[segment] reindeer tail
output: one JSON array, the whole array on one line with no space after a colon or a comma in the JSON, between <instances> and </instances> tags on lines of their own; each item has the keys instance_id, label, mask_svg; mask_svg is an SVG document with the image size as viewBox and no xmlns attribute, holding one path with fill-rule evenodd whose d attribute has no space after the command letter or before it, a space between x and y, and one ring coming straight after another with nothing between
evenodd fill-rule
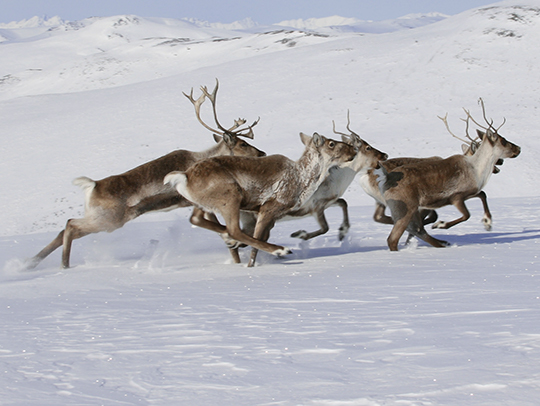
<instances>
[{"instance_id":1,"label":"reindeer tail","mask_svg":"<svg viewBox=\"0 0 540 406\"><path fill-rule=\"evenodd\" d=\"M169 184L178 191L178 193L184 197L189 200L189 193L187 189L188 184L188 180L185 172L173 171L166 175L164 179L164 184Z\"/></svg>"},{"instance_id":2,"label":"reindeer tail","mask_svg":"<svg viewBox=\"0 0 540 406\"><path fill-rule=\"evenodd\" d=\"M95 187L96 183L95 181L87 177L82 176L84 177L79 177L73 180L72 183L77 186L81 187L85 192L89 189L93 189Z\"/></svg>"}]
</instances>

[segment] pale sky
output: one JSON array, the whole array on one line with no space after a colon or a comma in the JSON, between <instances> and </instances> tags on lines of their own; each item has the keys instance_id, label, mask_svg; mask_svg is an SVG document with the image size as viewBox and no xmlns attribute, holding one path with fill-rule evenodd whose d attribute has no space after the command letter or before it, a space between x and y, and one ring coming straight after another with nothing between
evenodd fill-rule
<instances>
[{"instance_id":1,"label":"pale sky","mask_svg":"<svg viewBox=\"0 0 540 406\"><path fill-rule=\"evenodd\" d=\"M211 22L229 23L249 17L261 25L276 23L284 20L318 18L336 15L344 17L352 17L364 20L377 20L391 19L414 13L438 12L453 15L469 9L494 3L494 0L0 0L0 23L6 23L30 18L34 16L45 17L58 16L65 20L73 21L95 16L110 16L124 14L133 14L142 17L189 18L191 17Z\"/></svg>"}]
</instances>

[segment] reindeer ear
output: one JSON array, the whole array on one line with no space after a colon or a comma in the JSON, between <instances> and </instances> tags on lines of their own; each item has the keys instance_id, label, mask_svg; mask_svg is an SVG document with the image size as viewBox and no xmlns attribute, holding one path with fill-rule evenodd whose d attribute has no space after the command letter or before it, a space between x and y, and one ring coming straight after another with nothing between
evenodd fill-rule
<instances>
[{"instance_id":1,"label":"reindeer ear","mask_svg":"<svg viewBox=\"0 0 540 406\"><path fill-rule=\"evenodd\" d=\"M466 155L469 150L469 146L466 144L462 144L461 146L463 154Z\"/></svg>"},{"instance_id":2,"label":"reindeer ear","mask_svg":"<svg viewBox=\"0 0 540 406\"><path fill-rule=\"evenodd\" d=\"M311 140L311 137L306 134L302 132L300 132L300 137L303 144L307 146Z\"/></svg>"},{"instance_id":3,"label":"reindeer ear","mask_svg":"<svg viewBox=\"0 0 540 406\"><path fill-rule=\"evenodd\" d=\"M485 134L485 133L477 129L476 132L477 130L477 134L479 138L483 141Z\"/></svg>"},{"instance_id":4,"label":"reindeer ear","mask_svg":"<svg viewBox=\"0 0 540 406\"><path fill-rule=\"evenodd\" d=\"M353 144L352 139L353 138L347 135L342 135L341 137L343 142L347 144L351 145Z\"/></svg>"},{"instance_id":5,"label":"reindeer ear","mask_svg":"<svg viewBox=\"0 0 540 406\"><path fill-rule=\"evenodd\" d=\"M492 143L496 141L498 137L497 133L493 131L490 129L488 129L486 133L486 134L488 138Z\"/></svg>"},{"instance_id":6,"label":"reindeer ear","mask_svg":"<svg viewBox=\"0 0 540 406\"><path fill-rule=\"evenodd\" d=\"M216 143L217 143L221 142L223 138L220 136L216 134L213 134L213 137Z\"/></svg>"},{"instance_id":7,"label":"reindeer ear","mask_svg":"<svg viewBox=\"0 0 540 406\"><path fill-rule=\"evenodd\" d=\"M317 148L319 148L323 146L325 142L325 138L317 133L315 132L312 139L314 144Z\"/></svg>"}]
</instances>

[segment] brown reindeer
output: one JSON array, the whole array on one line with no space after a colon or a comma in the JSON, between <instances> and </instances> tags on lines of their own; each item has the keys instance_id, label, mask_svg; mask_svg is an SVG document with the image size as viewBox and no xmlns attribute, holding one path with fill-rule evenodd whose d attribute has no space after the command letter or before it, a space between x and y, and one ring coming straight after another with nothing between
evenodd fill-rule
<instances>
[{"instance_id":1,"label":"brown reindeer","mask_svg":"<svg viewBox=\"0 0 540 406\"><path fill-rule=\"evenodd\" d=\"M26 268L33 269L46 257L59 247L63 245L62 260L62 268L69 268L72 241L90 234L104 231L111 232L122 227L126 223L147 212L165 210L191 206L190 202L178 194L172 186L163 183L164 177L173 170L186 170L195 163L210 157L227 155L259 157L266 154L238 137L253 138L253 128L258 121L244 128L245 120L236 120L233 127L226 129L218 122L216 112L216 97L219 85L218 81L211 95L205 87L201 88L203 93L196 101L193 97L193 88L190 96L185 94L193 104L198 121L205 127L215 133L214 138L217 144L213 147L201 152L195 152L184 150L177 150L121 174L112 176L96 181L86 177L78 177L73 183L83 188L85 195L85 213L83 218L68 220L65 229L61 231L55 239L34 257L27 261ZM207 97L211 100L215 121L220 130L215 130L203 122L200 116L200 108Z\"/></svg>"},{"instance_id":2,"label":"brown reindeer","mask_svg":"<svg viewBox=\"0 0 540 406\"><path fill-rule=\"evenodd\" d=\"M187 199L204 212L222 214L226 227L200 216L195 224L229 237L243 244L249 245L253 248L248 266L253 267L259 248L278 257L292 252L287 248L266 242L275 222L289 213L301 207L313 194L324 180L329 169L334 166L339 166L352 160L356 155L355 149L350 145L326 138L316 133L311 137L301 133L301 138L306 147L298 161L293 161L282 155L273 155L257 159L246 157L215 157L199 162L184 172L173 172L165 177L165 182L171 184ZM252 237L241 230L240 223L241 211L252 211L257 213L257 220Z\"/></svg>"},{"instance_id":3,"label":"brown reindeer","mask_svg":"<svg viewBox=\"0 0 540 406\"><path fill-rule=\"evenodd\" d=\"M440 224L438 228L448 228L467 220L470 216L464 201L479 194L491 176L494 166L500 159L517 157L521 151L520 147L508 141L497 133L500 128L495 129L485 116L485 107L480 98L484 118L489 127L482 127L485 131L476 130L481 140L481 144L472 156L455 155L445 159L431 160L405 165L389 171L381 163L381 169L375 172L379 177L379 186L384 199L391 211L394 224L393 228L388 238L388 245L391 251L397 251L400 237L407 230L435 247L442 247L448 244L444 241L436 239L425 232L419 213L420 208L435 209L448 205L454 205L463 215L458 219ZM469 118L480 127L467 110L467 127Z\"/></svg>"},{"instance_id":4,"label":"brown reindeer","mask_svg":"<svg viewBox=\"0 0 540 406\"><path fill-rule=\"evenodd\" d=\"M374 221L384 224L394 225L394 223L391 217L385 214L386 203L378 185L378 176L374 174L374 169L370 169L360 177L360 183L365 192L376 200L376 207L373 217ZM474 155L480 145L480 141L478 137L474 139L469 136L468 131L468 121L467 119L466 139L461 138L452 133L448 125L447 116L439 117L444 123L450 134L464 143L462 146L463 155L468 156ZM443 158L436 156L427 158L407 157L401 157L389 159L384 162L385 170L392 171L401 166L434 160L440 160ZM480 191L477 195L467 198L479 198L482 203L484 211L482 219L482 223L487 231L492 230L492 216L488 205L486 192ZM436 210L426 209L421 209L420 214L423 226L434 223L432 228L436 228L445 223L441 221L437 222L438 216ZM493 168L493 173L496 174L501 171L496 165L503 165L503 159L499 159ZM413 236L410 233L408 240Z\"/></svg>"}]
</instances>

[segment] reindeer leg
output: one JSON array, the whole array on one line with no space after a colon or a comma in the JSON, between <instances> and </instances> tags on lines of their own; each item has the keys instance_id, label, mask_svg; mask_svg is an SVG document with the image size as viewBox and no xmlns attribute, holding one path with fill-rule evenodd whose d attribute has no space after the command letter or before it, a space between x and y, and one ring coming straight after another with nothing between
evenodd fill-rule
<instances>
[{"instance_id":1,"label":"reindeer leg","mask_svg":"<svg viewBox=\"0 0 540 406\"><path fill-rule=\"evenodd\" d=\"M295 238L299 238L304 240L308 240L317 236L324 234L328 232L329 228L327 221L324 214L324 210L319 210L316 214L316 219L320 226L320 229L313 232L308 232L304 230L299 230L291 234L291 237Z\"/></svg>"},{"instance_id":2,"label":"reindeer leg","mask_svg":"<svg viewBox=\"0 0 540 406\"><path fill-rule=\"evenodd\" d=\"M24 268L27 270L32 270L44 259L59 247L63 245L63 241L64 235L65 230L62 230L52 242L50 243L37 254L33 257L27 261Z\"/></svg>"},{"instance_id":3,"label":"reindeer leg","mask_svg":"<svg viewBox=\"0 0 540 406\"><path fill-rule=\"evenodd\" d=\"M392 218L394 222L393 228L387 239L387 243L391 251L398 251L398 244L401 237L408 227L411 220L415 214L418 214L417 207L413 208L407 207L406 203L400 200L388 199L387 203L392 213Z\"/></svg>"},{"instance_id":4,"label":"reindeer leg","mask_svg":"<svg viewBox=\"0 0 540 406\"><path fill-rule=\"evenodd\" d=\"M339 241L342 241L344 239L350 228L350 224L348 212L348 205L346 201L342 198L340 198L334 203L337 205L341 207L343 214L343 219L342 223L339 228L339 232L338 237Z\"/></svg>"},{"instance_id":5,"label":"reindeer leg","mask_svg":"<svg viewBox=\"0 0 540 406\"><path fill-rule=\"evenodd\" d=\"M462 214L462 217L459 218L450 222L440 221L432 225L433 229L437 228L442 229L448 229L462 222L467 221L470 217L470 213L467 208L463 199L461 198L454 201L453 204Z\"/></svg>"},{"instance_id":6,"label":"reindeer leg","mask_svg":"<svg viewBox=\"0 0 540 406\"><path fill-rule=\"evenodd\" d=\"M476 195L472 197L477 197L482 201L484 212L484 214L482 218L482 222L486 231L491 231L492 229L492 216L489 209L487 201L487 196L485 192L481 191Z\"/></svg>"},{"instance_id":7,"label":"reindeer leg","mask_svg":"<svg viewBox=\"0 0 540 406\"><path fill-rule=\"evenodd\" d=\"M394 223L391 217L387 216L384 214L385 210L385 206L378 202L376 204L376 208L373 217L374 221L379 223L393 225Z\"/></svg>"},{"instance_id":8,"label":"reindeer leg","mask_svg":"<svg viewBox=\"0 0 540 406\"><path fill-rule=\"evenodd\" d=\"M227 233L235 240L248 245L254 248L262 250L278 256L289 254L291 251L287 248L266 242L250 236L243 232L240 226L240 202L229 201L227 204L227 210L223 210L221 214L225 220ZM259 213L257 224L264 216Z\"/></svg>"},{"instance_id":9,"label":"reindeer leg","mask_svg":"<svg viewBox=\"0 0 540 406\"><path fill-rule=\"evenodd\" d=\"M85 219L69 219L64 230L63 239L62 266L65 270L66 269L70 268L70 256L73 239L78 239L97 231L90 231L84 230Z\"/></svg>"},{"instance_id":10,"label":"reindeer leg","mask_svg":"<svg viewBox=\"0 0 540 406\"><path fill-rule=\"evenodd\" d=\"M255 238L266 242L269 238L271 229L272 229L275 223L272 219L268 220L263 216L261 217L260 214L255 227L255 229L253 234ZM258 253L258 248L252 248L250 259L248 263L248 267L253 267Z\"/></svg>"},{"instance_id":11,"label":"reindeer leg","mask_svg":"<svg viewBox=\"0 0 540 406\"><path fill-rule=\"evenodd\" d=\"M449 243L443 240L440 240L428 234L424 226L423 222L425 219L425 214L422 210L414 215L409 224L408 229L409 233L409 237L414 236L437 248L445 247L449 245Z\"/></svg>"}]
</instances>

